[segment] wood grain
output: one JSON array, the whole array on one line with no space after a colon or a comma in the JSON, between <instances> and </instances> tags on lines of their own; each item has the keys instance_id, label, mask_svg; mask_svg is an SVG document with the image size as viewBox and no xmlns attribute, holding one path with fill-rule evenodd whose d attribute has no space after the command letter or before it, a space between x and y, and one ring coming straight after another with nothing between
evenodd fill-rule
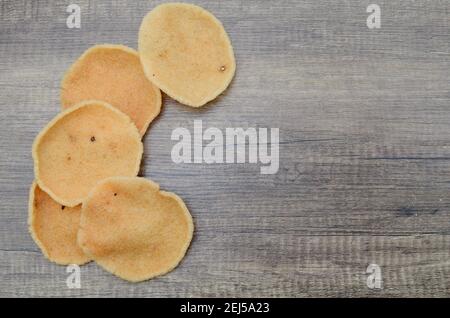
<instances>
[{"instance_id":1,"label":"wood grain","mask_svg":"<svg viewBox=\"0 0 450 318\"><path fill-rule=\"evenodd\" d=\"M237 59L237 75L226 93L203 109L191 109L165 97L163 111L145 137L145 159L141 174L160 183L162 188L178 193L186 202L196 221L195 239L181 266L168 275L141 284L130 284L112 276L93 263L81 268L82 289L67 289L65 268L46 261L27 232L27 195L33 176L31 145L37 133L59 110L59 85L65 70L88 47L97 43L117 43L137 48L137 32L142 17L160 1L75 1L82 9L82 29L69 29L65 26L67 1L23 1L1 0L0 8L0 297L31 296L99 296L150 297L161 296L286 297L335 296L450 297L450 100L449 85L450 63L450 6L448 1L377 1L382 11L382 29L367 29L366 22L368 1L195 1L219 17L230 35ZM261 175L257 164L174 164L170 158L172 130L180 126L192 129L194 119L202 119L205 127L278 127L280 131L280 169L278 175ZM372 290L367 287L365 270L370 263L377 263L382 269L383 290Z\"/></svg>"}]
</instances>

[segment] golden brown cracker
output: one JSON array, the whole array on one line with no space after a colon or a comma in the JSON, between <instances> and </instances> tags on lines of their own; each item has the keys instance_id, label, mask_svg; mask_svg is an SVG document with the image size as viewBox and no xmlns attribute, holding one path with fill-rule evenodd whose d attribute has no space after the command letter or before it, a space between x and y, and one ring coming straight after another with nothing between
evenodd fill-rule
<instances>
[{"instance_id":1,"label":"golden brown cracker","mask_svg":"<svg viewBox=\"0 0 450 318\"><path fill-rule=\"evenodd\" d=\"M85 101L66 110L55 117L39 134L36 138L33 145L33 155L36 180L41 189L48 193L54 200L63 205L73 207L81 203L95 184L102 179L113 176L136 176L139 170L143 149L140 135L136 127L129 117L117 109L102 101Z\"/></svg>"},{"instance_id":2,"label":"golden brown cracker","mask_svg":"<svg viewBox=\"0 0 450 318\"><path fill-rule=\"evenodd\" d=\"M185 204L176 194L159 190L158 184L143 178L113 177L102 181L92 190L82 206L82 212L78 242L85 253L108 271L126 280L135 282L149 279L166 273L175 268L184 256L192 238L193 232L193 223L192 218Z\"/></svg>"},{"instance_id":3,"label":"golden brown cracker","mask_svg":"<svg viewBox=\"0 0 450 318\"><path fill-rule=\"evenodd\" d=\"M139 30L139 53L145 73L150 80L164 92L181 103L195 107L199 107L214 99L225 90L233 78L236 66L233 49L228 36L221 23L214 15L202 8L191 4L179 3L169 3L157 6L144 17Z\"/></svg>"},{"instance_id":4,"label":"golden brown cracker","mask_svg":"<svg viewBox=\"0 0 450 318\"><path fill-rule=\"evenodd\" d=\"M161 107L161 94L159 89L148 80L143 71L138 54L134 49L121 45L102 44L94 46L85 51L81 56L69 69L62 80L61 88L61 100L62 108L66 109L82 101L95 99L104 101L119 109L130 117L139 129L141 136L145 133L152 120L159 114Z\"/></svg>"}]
</instances>

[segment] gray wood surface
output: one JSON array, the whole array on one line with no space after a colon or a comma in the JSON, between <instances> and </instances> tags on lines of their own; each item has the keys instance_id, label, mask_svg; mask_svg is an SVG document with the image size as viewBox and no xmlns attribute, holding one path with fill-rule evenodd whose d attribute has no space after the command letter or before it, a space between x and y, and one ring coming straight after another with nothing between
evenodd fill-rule
<instances>
[{"instance_id":1,"label":"gray wood surface","mask_svg":"<svg viewBox=\"0 0 450 318\"><path fill-rule=\"evenodd\" d=\"M160 1L75 1L82 9L82 29L68 29L65 24L68 1L22 1L0 0L0 296L12 297L23 296L201 296L248 297L365 296L450 297L450 81L450 3L446 1L406 1L195 1L218 16L223 23L233 43L237 61L237 73L229 89L207 107L197 110L183 106L165 96L163 110L145 137L145 159L141 174L160 183L162 188L176 192L184 199L196 221L195 237L186 257L176 271L145 283L131 284L116 278L92 263L81 268L82 289L67 289L65 268L48 262L31 239L26 226L28 190L33 178L31 147L34 137L59 110L59 84L65 70L88 47L97 43L117 43L137 48L137 32L142 17ZM194 119L202 119L205 127L280 127L280 169L278 175L261 175L257 164L174 164L170 158L172 130L180 126L192 129ZM377 290L367 288L365 270L370 263L377 263L382 269L383 289ZM381 6L382 29L368 29L366 7L372 2Z\"/></svg>"}]
</instances>

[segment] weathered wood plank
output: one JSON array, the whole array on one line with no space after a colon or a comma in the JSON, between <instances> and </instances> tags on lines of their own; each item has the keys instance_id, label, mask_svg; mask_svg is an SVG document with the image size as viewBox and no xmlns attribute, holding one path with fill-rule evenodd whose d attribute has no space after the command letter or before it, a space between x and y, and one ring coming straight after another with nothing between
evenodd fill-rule
<instances>
[{"instance_id":1,"label":"weathered wood plank","mask_svg":"<svg viewBox=\"0 0 450 318\"><path fill-rule=\"evenodd\" d=\"M65 27L66 1L16 1L2 0L0 8L0 296L375 296L450 296L450 200L448 195L450 183L450 98L448 82L450 67L450 6L448 1L378 1L382 11L382 28L370 31L366 26L366 1L196 1L222 20L235 48L238 70L231 86L223 96L204 109L196 110L185 107L165 97L163 111L145 138L145 161L141 172L185 199L196 221L195 241L180 268L162 278L135 285L120 281L92 264L82 268L82 290L70 290L65 286L66 268L47 263L29 236L26 224L28 188L33 178L30 148L36 134L59 110L59 84L65 70L86 48L96 43L119 43L137 48L137 32L142 16L160 1L76 1L82 7L82 26L80 30L70 30ZM170 158L172 130L181 126L192 129L194 119L202 119L205 127L280 127L280 169L278 175L261 175L256 164L174 164ZM367 289L365 269L370 262L382 266L384 289L377 291Z\"/></svg>"}]
</instances>

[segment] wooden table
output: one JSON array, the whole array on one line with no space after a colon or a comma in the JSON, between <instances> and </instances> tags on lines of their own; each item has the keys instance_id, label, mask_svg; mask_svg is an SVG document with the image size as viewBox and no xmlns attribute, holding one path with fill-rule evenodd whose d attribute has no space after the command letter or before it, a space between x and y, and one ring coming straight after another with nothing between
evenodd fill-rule
<instances>
[{"instance_id":1,"label":"wooden table","mask_svg":"<svg viewBox=\"0 0 450 318\"><path fill-rule=\"evenodd\" d=\"M59 110L59 85L64 72L83 51L96 43L117 43L137 48L137 33L142 17L160 1L72 1L81 7L81 29L69 29L66 25L68 1L23 1L1 0L0 7L0 296L198 296L248 297L361 296L450 296L450 80L450 5L448 1L376 1L381 9L381 29L368 29L366 8L373 1L195 1L218 16L223 23L233 43L237 62L237 73L230 87L220 98L201 109L187 108L165 96L163 111L144 138L145 158L141 174L160 183L162 188L178 193L186 202L195 219L195 237L186 257L176 271L145 283L131 284L116 278L92 263L81 268L81 289L68 289L66 268L47 262L27 231L28 190L33 178L31 146L36 135ZM258 164L176 164L171 161L172 131L179 126L191 130L196 119L202 119L204 127L272 127L280 129L280 167L277 175L261 175ZM379 265L383 289L368 288L366 269L370 263Z\"/></svg>"}]
</instances>

